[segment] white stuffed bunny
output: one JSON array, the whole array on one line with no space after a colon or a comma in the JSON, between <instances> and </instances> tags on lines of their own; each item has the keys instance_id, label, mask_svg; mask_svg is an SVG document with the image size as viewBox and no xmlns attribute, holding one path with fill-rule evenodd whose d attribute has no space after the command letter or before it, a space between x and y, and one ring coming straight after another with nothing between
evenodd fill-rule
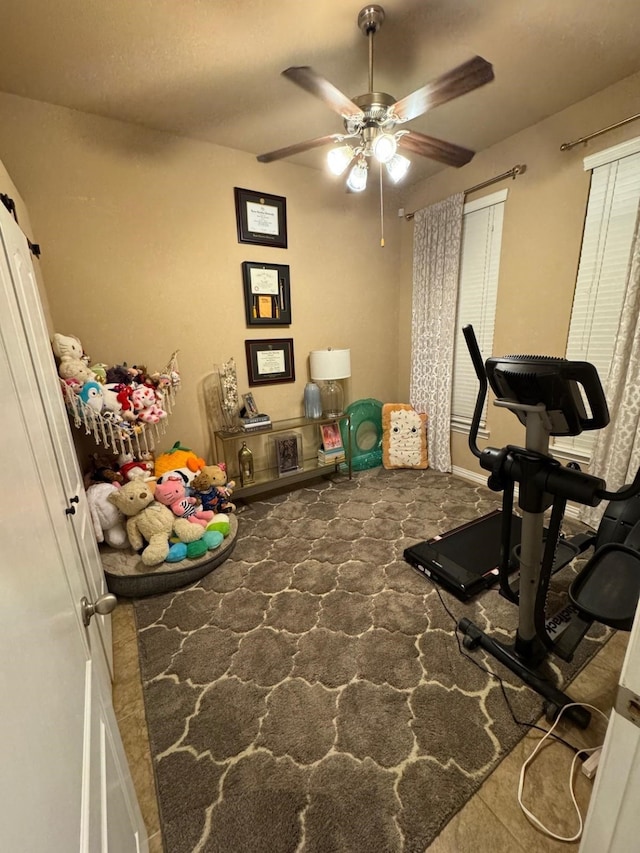
<instances>
[{"instance_id":1,"label":"white stuffed bunny","mask_svg":"<svg viewBox=\"0 0 640 853\"><path fill-rule=\"evenodd\" d=\"M125 517L115 505L108 500L109 495L119 490L119 486L111 483L95 483L88 488L86 492L97 542L100 543L104 542L114 548L127 548L129 544L125 526Z\"/></svg>"}]
</instances>

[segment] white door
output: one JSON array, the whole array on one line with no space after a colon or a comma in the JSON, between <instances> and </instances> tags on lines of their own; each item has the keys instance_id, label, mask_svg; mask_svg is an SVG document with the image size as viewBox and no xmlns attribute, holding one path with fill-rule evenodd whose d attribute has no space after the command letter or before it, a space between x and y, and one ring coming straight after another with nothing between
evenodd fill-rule
<instances>
[{"instance_id":1,"label":"white door","mask_svg":"<svg viewBox=\"0 0 640 853\"><path fill-rule=\"evenodd\" d=\"M56 463L66 496L74 512L70 518L69 531L75 540L89 588L94 599L106 591L106 582L100 561L81 476L71 436L68 417L64 407L47 328L40 300L36 278L26 238L4 205L0 204L0 240L5 251L19 315L15 322L23 328L33 368L33 377L36 384L35 393L40 396L45 410L49 434L54 447ZM113 675L111 626L109 618L96 616L101 652L106 658L111 676Z\"/></svg>"},{"instance_id":2,"label":"white door","mask_svg":"<svg viewBox=\"0 0 640 853\"><path fill-rule=\"evenodd\" d=\"M0 428L2 455L0 503L0 581L2 590L0 734L4 748L0 768L0 850L55 853L71 851L132 853L147 849L147 838L134 793L111 702L108 672L96 618L85 628L82 621L81 598L93 599L70 526L74 518L65 512L70 506L60 475L41 388L4 253L0 249Z\"/></svg>"}]
</instances>

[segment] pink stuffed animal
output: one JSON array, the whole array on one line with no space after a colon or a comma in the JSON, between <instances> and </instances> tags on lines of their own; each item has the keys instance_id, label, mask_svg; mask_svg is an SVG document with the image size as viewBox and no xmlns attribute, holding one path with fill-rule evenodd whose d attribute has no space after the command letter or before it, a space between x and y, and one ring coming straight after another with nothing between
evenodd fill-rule
<instances>
[{"instance_id":1,"label":"pink stuffed animal","mask_svg":"<svg viewBox=\"0 0 640 853\"><path fill-rule=\"evenodd\" d=\"M131 394L130 400L134 410L139 420L148 423L157 423L162 419L167 417L167 412L162 409L157 403L157 398L155 390L151 387L146 385L138 385Z\"/></svg>"},{"instance_id":2,"label":"pink stuffed animal","mask_svg":"<svg viewBox=\"0 0 640 853\"><path fill-rule=\"evenodd\" d=\"M198 509L199 503L195 497L187 496L182 478L175 476L170 476L162 482L156 485L154 496L157 501L169 507L176 516L185 518L190 522L206 527L213 517L215 512Z\"/></svg>"}]
</instances>

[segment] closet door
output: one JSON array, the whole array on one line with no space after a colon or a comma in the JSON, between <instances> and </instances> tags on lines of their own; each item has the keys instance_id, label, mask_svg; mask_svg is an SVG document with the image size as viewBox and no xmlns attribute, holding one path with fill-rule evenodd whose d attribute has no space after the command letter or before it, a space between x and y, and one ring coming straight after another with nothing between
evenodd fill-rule
<instances>
[{"instance_id":1,"label":"closet door","mask_svg":"<svg viewBox=\"0 0 640 853\"><path fill-rule=\"evenodd\" d=\"M74 538L78 557L93 600L107 591L106 584L92 525L81 475L71 435L69 421L64 405L31 257L26 238L4 205L0 204L0 236L4 250L37 386L38 391L45 413L57 467L70 512L68 518L70 535ZM97 616L96 620L99 628L99 643L110 673L113 678L111 621L109 616Z\"/></svg>"},{"instance_id":2,"label":"closet door","mask_svg":"<svg viewBox=\"0 0 640 853\"><path fill-rule=\"evenodd\" d=\"M0 700L0 737L4 746L0 771L0 849L9 851L107 853L138 853L147 849L147 841L113 711L108 673L95 616L85 625L82 599L94 600L69 525L70 504L59 471L48 412L41 391L41 385L4 249L0 244L0 431L2 435L3 487L0 493L0 582L3 593L0 644L3 660Z\"/></svg>"}]
</instances>

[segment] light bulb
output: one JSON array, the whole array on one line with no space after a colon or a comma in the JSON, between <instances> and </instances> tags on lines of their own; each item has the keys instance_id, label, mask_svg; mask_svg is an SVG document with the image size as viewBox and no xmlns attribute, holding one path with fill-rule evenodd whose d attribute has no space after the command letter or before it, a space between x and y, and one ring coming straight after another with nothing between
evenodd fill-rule
<instances>
[{"instance_id":1,"label":"light bulb","mask_svg":"<svg viewBox=\"0 0 640 853\"><path fill-rule=\"evenodd\" d=\"M389 176L394 183L398 183L406 174L410 165L410 159L396 153L386 165L387 171Z\"/></svg>"},{"instance_id":2,"label":"light bulb","mask_svg":"<svg viewBox=\"0 0 640 853\"><path fill-rule=\"evenodd\" d=\"M373 145L373 154L380 163L388 163L395 156L397 149L397 142L394 135L386 133L380 133L375 139Z\"/></svg>"},{"instance_id":3,"label":"light bulb","mask_svg":"<svg viewBox=\"0 0 640 853\"><path fill-rule=\"evenodd\" d=\"M352 168L347 179L347 185L349 189L355 192L362 192L366 187L367 181L368 169L366 161L360 158Z\"/></svg>"},{"instance_id":4,"label":"light bulb","mask_svg":"<svg viewBox=\"0 0 640 853\"><path fill-rule=\"evenodd\" d=\"M328 167L331 173L337 176L343 174L347 167L354 157L354 151L350 146L347 145L331 149L327 155L327 161Z\"/></svg>"}]
</instances>

